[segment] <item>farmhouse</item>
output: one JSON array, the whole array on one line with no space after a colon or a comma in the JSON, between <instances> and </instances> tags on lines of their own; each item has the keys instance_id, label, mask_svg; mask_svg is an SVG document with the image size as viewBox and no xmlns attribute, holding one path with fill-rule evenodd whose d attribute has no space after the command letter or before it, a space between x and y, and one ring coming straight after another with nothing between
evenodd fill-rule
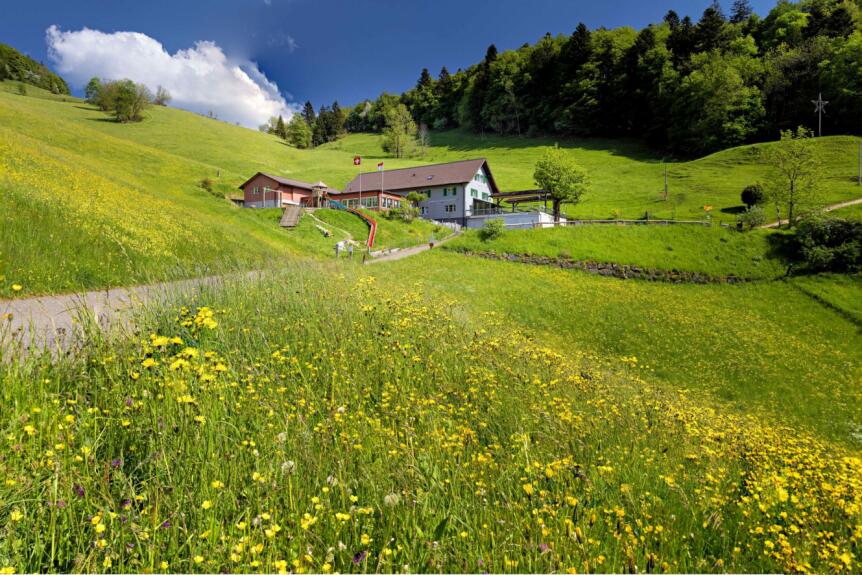
<instances>
[{"instance_id":1,"label":"farmhouse","mask_svg":"<svg viewBox=\"0 0 862 575\"><path fill-rule=\"evenodd\" d=\"M338 190L330 188L321 182L314 184L258 172L238 187L244 192L243 206L253 208L278 208L289 206L317 207L323 204L325 197L330 194L337 194Z\"/></svg>"},{"instance_id":2,"label":"farmhouse","mask_svg":"<svg viewBox=\"0 0 862 575\"><path fill-rule=\"evenodd\" d=\"M417 192L428 198L419 204L422 218L465 225L470 217L496 210L491 198L493 194L499 192L488 164L484 158L376 172L362 173L349 183L338 199L349 198L358 200L359 193L362 192L362 206L373 207L365 203L366 194L373 196L379 194L401 198L412 192Z\"/></svg>"}]
</instances>

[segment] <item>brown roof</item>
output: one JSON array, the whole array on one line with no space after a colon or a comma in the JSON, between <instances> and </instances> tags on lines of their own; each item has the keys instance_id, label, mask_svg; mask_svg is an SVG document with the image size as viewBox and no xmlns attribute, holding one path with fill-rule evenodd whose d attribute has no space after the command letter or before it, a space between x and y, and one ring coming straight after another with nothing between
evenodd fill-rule
<instances>
[{"instance_id":1,"label":"brown roof","mask_svg":"<svg viewBox=\"0 0 862 575\"><path fill-rule=\"evenodd\" d=\"M362 191L371 191L384 189L390 191L411 190L434 186L468 183L478 171L480 167L484 167L492 192L499 191L487 162L484 158L390 170L383 172L367 172L361 174ZM359 191L359 175L345 187L345 192Z\"/></svg>"},{"instance_id":2,"label":"brown roof","mask_svg":"<svg viewBox=\"0 0 862 575\"><path fill-rule=\"evenodd\" d=\"M306 182L272 175L267 173L258 172L239 186L240 189L244 189L246 185L259 175L266 177L282 185L294 187L311 191L315 184L313 184ZM338 190L333 188L327 187L327 192L332 193L338 193Z\"/></svg>"}]
</instances>

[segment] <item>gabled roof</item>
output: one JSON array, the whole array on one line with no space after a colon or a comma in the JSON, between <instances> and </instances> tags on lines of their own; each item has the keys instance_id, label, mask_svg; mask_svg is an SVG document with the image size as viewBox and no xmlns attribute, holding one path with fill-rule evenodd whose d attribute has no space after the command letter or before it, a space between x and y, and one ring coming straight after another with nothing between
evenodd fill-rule
<instances>
[{"instance_id":1,"label":"gabled roof","mask_svg":"<svg viewBox=\"0 0 862 575\"><path fill-rule=\"evenodd\" d=\"M489 167L486 158L476 159L390 170L383 172L367 172L361 174L362 191L372 191L384 189L388 191L401 191L457 184L463 184L471 181L480 168L484 168L489 180L489 185L493 193L499 191ZM359 175L345 187L345 192L354 192L359 191Z\"/></svg>"},{"instance_id":2,"label":"gabled roof","mask_svg":"<svg viewBox=\"0 0 862 575\"><path fill-rule=\"evenodd\" d=\"M282 185L294 187L311 191L316 184L272 175L267 173L258 172L238 187L242 189L254 179L259 176L264 176ZM327 187L327 192L334 193L339 192L336 189Z\"/></svg>"}]
</instances>

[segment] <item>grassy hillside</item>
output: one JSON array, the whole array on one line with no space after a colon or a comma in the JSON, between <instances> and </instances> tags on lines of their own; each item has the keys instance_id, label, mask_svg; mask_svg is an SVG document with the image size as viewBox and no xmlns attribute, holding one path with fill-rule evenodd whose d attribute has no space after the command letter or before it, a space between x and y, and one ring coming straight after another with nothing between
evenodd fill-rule
<instances>
[{"instance_id":1,"label":"grassy hillside","mask_svg":"<svg viewBox=\"0 0 862 575\"><path fill-rule=\"evenodd\" d=\"M526 230L508 230L499 238L483 242L476 231L471 231L443 247L450 250L547 256L607 263L629 264L652 269L698 272L714 276L734 276L754 279L773 278L784 274L787 267L777 252L776 232L756 231L744 233L724 228L681 225L659 226L584 225L561 228Z\"/></svg>"},{"instance_id":2,"label":"grassy hillside","mask_svg":"<svg viewBox=\"0 0 862 575\"><path fill-rule=\"evenodd\" d=\"M268 136L175 110L154 107L143 124L120 125L79 101L69 102L0 92L0 297L21 296L184 277L223 270L271 265L286 257L329 255L338 235L326 240L310 221L291 231L278 228L278 212L239 209L222 196L255 169L263 167L247 158L231 172L220 166L209 152L223 153L220 143L247 138L273 150L273 157L287 148ZM205 192L198 184L204 176L216 180L214 193ZM185 142L182 155L175 153L177 140Z\"/></svg>"},{"instance_id":3,"label":"grassy hillside","mask_svg":"<svg viewBox=\"0 0 862 575\"><path fill-rule=\"evenodd\" d=\"M669 200L663 201L663 167L661 157L635 141L591 139L569 141L536 138L484 137L460 131L447 131L431 134L431 146L421 161L427 163L478 157L487 157L498 185L505 190L531 189L535 187L532 177L534 166L546 147L557 144L569 151L590 174L592 189L577 207L566 206L566 211L573 216L591 218L606 218L613 215L636 218L648 212L654 217L700 218L704 216L703 205L713 205L712 217L728 222L735 221L734 209L741 205L739 197L744 186L766 179L767 171L760 162L760 151L770 143L729 149L691 162L669 162ZM827 176L823 184L824 201L831 203L862 196L852 177L856 174L858 137L828 137L817 140ZM328 151L342 150L348 156L360 153L374 160L383 157L379 137L372 135L352 135L323 147ZM387 160L386 165L395 167L404 163ZM348 163L344 168L350 178L353 174Z\"/></svg>"},{"instance_id":4,"label":"grassy hillside","mask_svg":"<svg viewBox=\"0 0 862 575\"><path fill-rule=\"evenodd\" d=\"M643 358L627 358L628 367L606 371L581 339L550 347L497 316L480 316L450 296L472 288L471 275L487 280L522 275L510 265L467 265L466 285L426 300L412 286L372 280L358 267L291 266L265 281L243 281L147 311L141 319L141 340L119 339L86 347L83 357L0 365L0 421L6 440L0 460L0 513L7 536L0 539L0 568L20 572L473 572L706 572L855 571L862 490L862 461L851 452L756 411L737 413L694 392L672 391L655 384ZM436 254L404 265L465 263L454 254ZM560 288L566 274L556 272L546 277ZM853 409L849 390L839 404ZM382 276L408 268L375 269Z\"/></svg>"},{"instance_id":5,"label":"grassy hillside","mask_svg":"<svg viewBox=\"0 0 862 575\"><path fill-rule=\"evenodd\" d=\"M782 281L735 285L680 285L598 277L578 271L485 260L443 251L395 262L380 272L380 279L409 285L418 281L434 296L463 301L474 314L497 313L527 330L543 334L540 339L564 353L589 353L606 360L632 360L644 377L669 384L674 389L700 390L742 412L762 411L833 439L854 443L853 435L862 425L862 340L858 325ZM845 299L862 298L862 283L841 282Z\"/></svg>"}]
</instances>

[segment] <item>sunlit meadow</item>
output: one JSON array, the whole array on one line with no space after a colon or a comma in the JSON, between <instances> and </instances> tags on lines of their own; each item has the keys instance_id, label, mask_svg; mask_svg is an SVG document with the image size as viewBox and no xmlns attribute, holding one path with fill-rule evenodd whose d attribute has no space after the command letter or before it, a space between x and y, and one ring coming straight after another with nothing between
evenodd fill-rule
<instances>
[{"instance_id":1,"label":"sunlit meadow","mask_svg":"<svg viewBox=\"0 0 862 575\"><path fill-rule=\"evenodd\" d=\"M135 335L101 339L77 356L57 360L32 356L0 366L0 425L3 435L0 462L0 567L7 573L36 571L260 572L564 571L568 572L775 571L848 573L858 571L862 528L862 461L855 453L763 418L724 412L702 396L676 392L653 384L636 357L624 357L613 366L589 353L548 348L492 311L464 321L465 310L454 297L425 298L419 284L395 289L353 267L339 271L305 265L260 281L241 281L143 311Z\"/></svg>"}]
</instances>

